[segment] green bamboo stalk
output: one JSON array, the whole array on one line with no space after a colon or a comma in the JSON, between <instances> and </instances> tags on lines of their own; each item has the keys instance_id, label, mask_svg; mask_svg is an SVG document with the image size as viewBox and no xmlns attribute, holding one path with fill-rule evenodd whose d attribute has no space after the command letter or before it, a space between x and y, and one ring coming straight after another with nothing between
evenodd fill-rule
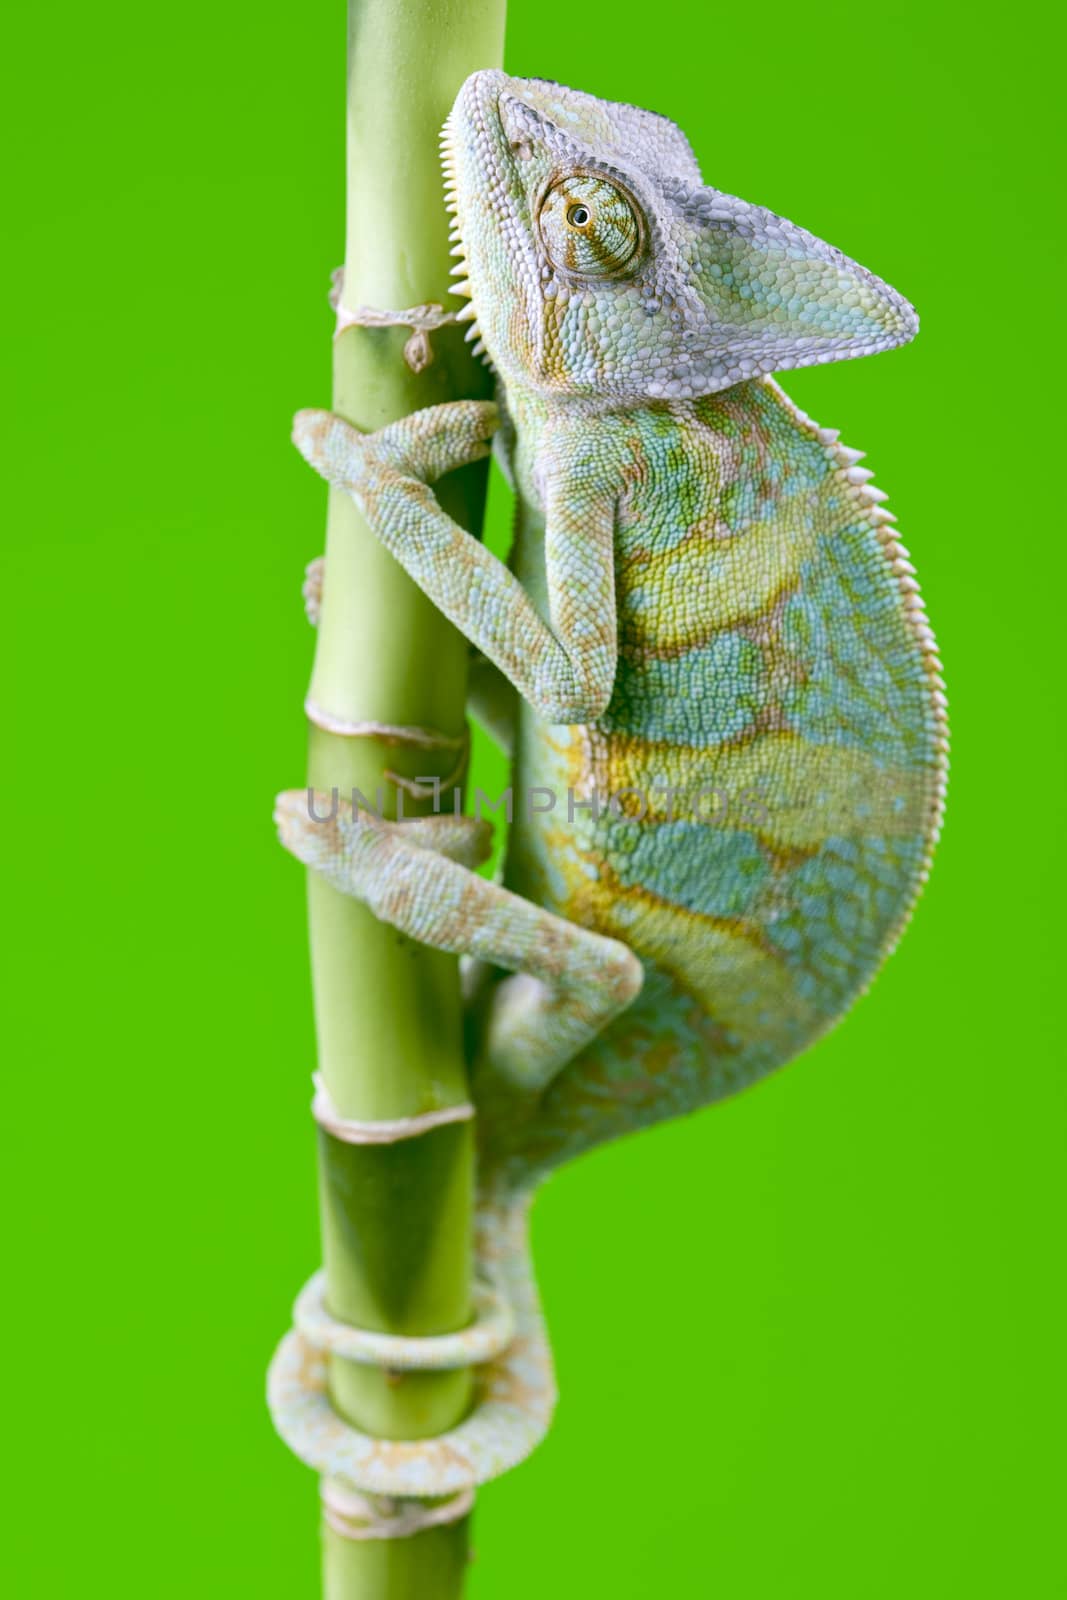
<instances>
[{"instance_id":1,"label":"green bamboo stalk","mask_svg":"<svg viewBox=\"0 0 1067 1600\"><path fill-rule=\"evenodd\" d=\"M506 0L349 0L345 303L396 310L444 298L450 265L437 147L439 129L464 78L475 69L501 65ZM320 1130L320 1197L329 1305L336 1316L365 1328L410 1336L457 1330L471 1319L473 1144L469 1122L388 1147L347 1146ZM369 1121L415 1115L467 1100L456 959L412 945L313 874L309 878L309 911L319 1070L341 1116ZM310 695L317 704L345 721L433 728L454 737L464 732L467 644L375 541L346 495L330 491L324 592ZM488 392L487 377L454 327L433 335L434 363L417 375L403 361L405 330L352 327L335 342L333 407L362 429L375 429L420 407ZM462 1592L468 1533L466 1520L398 1540L349 1542L325 1527L324 1578L327 1600L451 1600ZM471 1405L470 1371L394 1374L331 1357L330 1388L334 1407L354 1425L383 1438L427 1438L454 1425ZM311 727L308 780L316 789L377 796L386 767L407 776L448 775L455 752L421 751L364 737L341 737ZM449 512L472 532L480 529L486 478L482 463L442 482L438 491ZM386 815L395 815L396 790L385 784ZM405 794L405 815L420 808Z\"/></svg>"}]
</instances>

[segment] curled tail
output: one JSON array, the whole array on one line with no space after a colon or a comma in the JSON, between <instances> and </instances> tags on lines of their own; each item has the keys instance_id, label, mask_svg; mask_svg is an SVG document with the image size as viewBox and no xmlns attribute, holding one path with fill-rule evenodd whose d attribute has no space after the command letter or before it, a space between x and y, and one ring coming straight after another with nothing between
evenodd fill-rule
<instances>
[{"instance_id":1,"label":"curled tail","mask_svg":"<svg viewBox=\"0 0 1067 1600\"><path fill-rule=\"evenodd\" d=\"M297 1298L293 1326L280 1345L268 1371L268 1403L277 1431L300 1459L322 1474L326 1513L335 1527L349 1519L356 1503L360 1527L375 1513L359 1496L420 1497L456 1496L457 1517L469 1507L469 1491L512 1468L530 1454L548 1430L556 1398L554 1373L533 1272L528 1233L529 1193L502 1192L483 1198L477 1217L476 1319L458 1333L424 1339L369 1333L333 1319L325 1308L323 1274L316 1274ZM327 1357L329 1353L399 1371L477 1365L476 1403L468 1418L444 1434L418 1441L382 1440L352 1427L332 1409L327 1390Z\"/></svg>"}]
</instances>

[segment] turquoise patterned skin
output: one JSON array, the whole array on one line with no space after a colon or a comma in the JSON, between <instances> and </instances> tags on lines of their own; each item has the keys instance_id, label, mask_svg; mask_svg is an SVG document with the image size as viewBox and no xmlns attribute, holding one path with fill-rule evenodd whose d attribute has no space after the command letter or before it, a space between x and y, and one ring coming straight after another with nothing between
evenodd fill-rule
<instances>
[{"instance_id":1,"label":"turquoise patterned skin","mask_svg":"<svg viewBox=\"0 0 1067 1600\"><path fill-rule=\"evenodd\" d=\"M854 456L801 415L772 381L756 379L684 406L655 403L601 419L596 435L563 425L537 397L508 391L518 443L512 463L523 503L513 563L524 587L545 606L544 547L533 471L546 452L578 475L588 474L590 450L608 454L623 489L616 526L616 585L620 648L611 700L594 724L569 728L548 725L520 701L515 816L504 880L510 888L570 920L620 939L641 954L646 974L642 996L553 1081L538 1119L509 1141L506 1125L487 1135L494 1154L504 1145L515 1183L602 1140L736 1092L796 1055L838 1019L867 985L898 937L927 873L944 795L946 735L939 664L905 551ZM551 812L524 806L521 798L535 787L557 797ZM599 817L582 805L598 790ZM612 808L607 797L634 790Z\"/></svg>"}]
</instances>

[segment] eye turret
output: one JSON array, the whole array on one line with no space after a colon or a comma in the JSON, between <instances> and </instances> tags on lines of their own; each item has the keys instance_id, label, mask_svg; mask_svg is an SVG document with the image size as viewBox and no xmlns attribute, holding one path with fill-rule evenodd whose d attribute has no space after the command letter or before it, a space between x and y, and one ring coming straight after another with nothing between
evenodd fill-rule
<instances>
[{"instance_id":1,"label":"eye turret","mask_svg":"<svg viewBox=\"0 0 1067 1600\"><path fill-rule=\"evenodd\" d=\"M578 277L603 278L625 274L635 263L643 241L643 230L638 211L630 197L617 185L600 176L574 174L557 180L547 191L541 205L538 220L542 243L552 264L561 271Z\"/></svg>"}]
</instances>

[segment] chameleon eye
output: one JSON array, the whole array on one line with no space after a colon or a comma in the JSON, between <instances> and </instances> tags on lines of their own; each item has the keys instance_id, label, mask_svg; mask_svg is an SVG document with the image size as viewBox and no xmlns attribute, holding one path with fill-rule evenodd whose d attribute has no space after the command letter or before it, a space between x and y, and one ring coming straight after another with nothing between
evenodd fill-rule
<instances>
[{"instance_id":1,"label":"chameleon eye","mask_svg":"<svg viewBox=\"0 0 1067 1600\"><path fill-rule=\"evenodd\" d=\"M538 218L542 242L550 260L557 269L581 277L609 277L622 273L636 256L642 241L642 226L632 201L621 189L604 178L576 174L559 180L546 192Z\"/></svg>"}]
</instances>

